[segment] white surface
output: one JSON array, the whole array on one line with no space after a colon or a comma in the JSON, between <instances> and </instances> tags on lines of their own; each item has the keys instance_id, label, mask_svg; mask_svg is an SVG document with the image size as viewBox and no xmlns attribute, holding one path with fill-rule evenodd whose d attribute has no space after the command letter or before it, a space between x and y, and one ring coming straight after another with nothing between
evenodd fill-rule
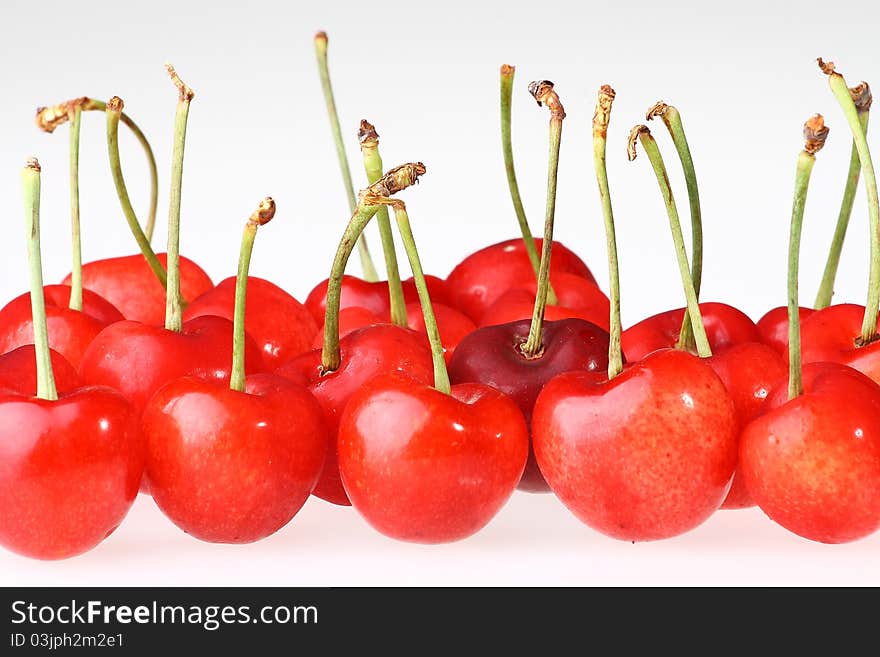
<instances>
[{"instance_id":1,"label":"white surface","mask_svg":"<svg viewBox=\"0 0 880 657\"><path fill-rule=\"evenodd\" d=\"M196 93L190 117L184 178L182 252L203 265L216 281L235 272L241 223L266 193L276 198L280 213L257 244L252 273L271 278L301 299L328 270L347 213L314 65L312 33L328 30L332 72L353 170L361 181L354 135L360 117L378 125L386 167L419 159L429 168L419 187L404 194L428 272L444 276L468 251L517 234L499 153L497 76L500 63L517 65L513 131L521 189L535 232L539 232L544 202L547 112L537 108L525 89L531 78L553 79L566 107L556 235L588 261L606 288L603 235L590 152L590 122L597 86L608 82L618 90L609 137L609 172L618 225L625 325L682 302L663 206L646 158L628 164L623 153L627 131L659 97L682 111L700 179L707 236L703 299L728 301L756 318L785 299L785 257L794 169L805 118L823 112L833 132L816 166L806 214L801 277L804 304L812 301L837 212L851 145L844 121L813 60L819 55L835 60L851 84L876 75L875 4L829 13L822 3L741 2L721 8L705 3L615 3L590 10L587 3L483 2L407 3L179 3L159 0L149 3L4 2L0 14L0 87L6 90L0 110L0 203L9 233L2 242L0 301L26 289L18 173L27 156L38 155L43 165L43 220L46 281L60 280L68 270L66 129L42 135L31 124L34 107L85 94L105 100L117 93L154 144L162 181L157 246L163 243L175 93L161 66L171 60ZM61 563L35 563L0 552L0 584L830 584L880 584L879 536L841 547L807 543L775 525L758 511L720 512L692 533L668 541L634 546L607 539L582 526L553 497L518 494L485 531L459 544L431 548L394 543L372 532L354 513L313 499L285 530L256 546L224 547L202 544L178 532L142 497L117 533L91 554ZM83 118L82 198L86 260L134 251L122 220L105 161L103 116ZM864 302L867 273L867 218L860 190L837 287L843 300ZM122 136L123 162L137 211L147 204L143 158L132 138ZM653 130L664 151L683 216L687 199L678 165L662 125ZM372 233L373 254L380 260L377 237Z\"/></svg>"}]
</instances>

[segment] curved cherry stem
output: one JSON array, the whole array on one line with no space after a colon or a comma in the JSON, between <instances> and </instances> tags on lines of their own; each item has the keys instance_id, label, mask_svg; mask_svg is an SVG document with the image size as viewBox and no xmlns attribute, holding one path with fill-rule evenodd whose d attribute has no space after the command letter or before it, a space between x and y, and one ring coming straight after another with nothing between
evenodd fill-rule
<instances>
[{"instance_id":1,"label":"curved cherry stem","mask_svg":"<svg viewBox=\"0 0 880 657\"><path fill-rule=\"evenodd\" d=\"M327 289L322 351L322 370L325 374L335 371L339 367L341 360L340 352L339 317L342 280L348 260L361 233L382 205L387 205L392 195L418 182L418 178L427 170L422 163L408 163L389 170L384 176L361 192L354 212L344 232L334 257Z\"/></svg>"},{"instance_id":2,"label":"curved cherry stem","mask_svg":"<svg viewBox=\"0 0 880 657\"><path fill-rule=\"evenodd\" d=\"M870 261L868 293L861 333L859 340L860 344L867 344L877 339L878 310L880 310L880 205L874 168L865 134L862 129L857 109L843 76L834 70L834 64L830 62L826 63L820 58L818 62L821 70L828 76L829 85L846 118L857 147L867 194L870 217Z\"/></svg>"},{"instance_id":3,"label":"curved cherry stem","mask_svg":"<svg viewBox=\"0 0 880 657\"><path fill-rule=\"evenodd\" d=\"M609 85L603 85L599 90L592 124L593 130L593 150L594 164L598 185L605 227L610 287L610 316L608 374L609 381L623 371L623 357L621 343L622 322L621 317L618 256L615 227L606 167L606 154L607 132L615 92Z\"/></svg>"},{"instance_id":4,"label":"curved cherry stem","mask_svg":"<svg viewBox=\"0 0 880 657\"><path fill-rule=\"evenodd\" d=\"M382 245L389 291L390 309L391 320L393 324L403 327L407 326L407 310L400 275L393 234L391 228L390 219L387 207L382 205L375 216L379 229ZM362 154L364 167L369 184L373 184L381 178L383 173L382 159L379 150L379 136L374 126L366 120L361 120L358 137Z\"/></svg>"},{"instance_id":5,"label":"curved cherry stem","mask_svg":"<svg viewBox=\"0 0 880 657\"><path fill-rule=\"evenodd\" d=\"M30 294L36 358L37 386L37 397L46 400L58 400L49 347L42 274L40 239L40 163L34 158L27 161L22 173L22 180L29 270Z\"/></svg>"},{"instance_id":6,"label":"curved cherry stem","mask_svg":"<svg viewBox=\"0 0 880 657\"><path fill-rule=\"evenodd\" d=\"M327 56L328 38L325 32L317 32L314 37L314 44L320 79L336 150L350 211L354 214L357 204L353 183L329 74L328 60ZM364 235L360 235L357 244L364 279L370 282L378 281L378 275Z\"/></svg>"},{"instance_id":7,"label":"curved cherry stem","mask_svg":"<svg viewBox=\"0 0 880 657\"><path fill-rule=\"evenodd\" d=\"M150 203L147 221L143 229L148 241L152 240L156 218L158 198L158 172L155 158L151 145L142 131L127 113L122 112L119 118L129 129L140 144L146 156L150 177ZM72 118L69 111L71 107L79 107L81 111L95 111L106 112L107 104L102 101L87 97L81 97L49 107L41 107L37 109L36 121L37 125L41 130L50 133L61 124Z\"/></svg>"},{"instance_id":8,"label":"curved cherry stem","mask_svg":"<svg viewBox=\"0 0 880 657\"><path fill-rule=\"evenodd\" d=\"M230 389L244 393L246 384L245 363L246 325L246 297L250 262L258 228L270 222L275 215L276 207L274 200L270 197L266 197L260 204L258 208L249 218L244 229L241 244L236 283L233 322L233 349L230 382Z\"/></svg>"},{"instance_id":9,"label":"curved cherry stem","mask_svg":"<svg viewBox=\"0 0 880 657\"><path fill-rule=\"evenodd\" d=\"M788 312L789 374L788 397L793 399L803 393L799 314L799 291L798 287L799 267L799 258L803 217L810 177L815 160L815 154L822 148L829 132L821 115L817 114L806 122L804 126L805 147L799 155L797 164L794 195L791 219L788 259L788 278L787 282L788 298L787 306Z\"/></svg>"},{"instance_id":10,"label":"curved cherry stem","mask_svg":"<svg viewBox=\"0 0 880 657\"><path fill-rule=\"evenodd\" d=\"M525 249L537 279L540 272L540 256L525 213L519 190L515 169L511 136L512 90L516 67L505 64L500 67L500 107L502 148L509 190L514 209L520 229ZM558 301L551 284L548 291L548 303L555 305Z\"/></svg>"},{"instance_id":11,"label":"curved cherry stem","mask_svg":"<svg viewBox=\"0 0 880 657\"><path fill-rule=\"evenodd\" d=\"M399 232L413 272L414 279L420 302L427 334L431 348L434 374L434 387L445 394L451 394L451 387L440 334L415 241L404 202L391 199L390 203L394 210Z\"/></svg>"},{"instance_id":12,"label":"curved cherry stem","mask_svg":"<svg viewBox=\"0 0 880 657\"><path fill-rule=\"evenodd\" d=\"M703 260L703 233L700 198L696 175L692 157L679 112L675 107L659 101L646 113L646 119L650 120L659 116L670 133L681 163L685 179L689 202L692 236L691 263L691 275L698 300L701 287ZM686 310L680 331L677 347L683 349L695 349L694 338L690 313Z\"/></svg>"},{"instance_id":13,"label":"curved cherry stem","mask_svg":"<svg viewBox=\"0 0 880 657\"><path fill-rule=\"evenodd\" d=\"M82 260L79 189L79 167L80 133L82 109L79 105L71 105L68 109L70 124L69 167L72 253L71 286L69 308L73 310L82 311L83 305Z\"/></svg>"},{"instance_id":14,"label":"curved cherry stem","mask_svg":"<svg viewBox=\"0 0 880 657\"><path fill-rule=\"evenodd\" d=\"M559 156L563 123L565 112L552 82L545 80L529 83L529 90L539 105L547 106L551 114L549 129L549 155L545 222L536 298L528 338L521 347L521 351L526 358L534 358L539 356L543 349L542 334L545 310L548 298L556 200Z\"/></svg>"},{"instance_id":15,"label":"curved cherry stem","mask_svg":"<svg viewBox=\"0 0 880 657\"><path fill-rule=\"evenodd\" d=\"M120 160L118 138L118 127L124 104L118 96L114 96L107 104L105 113L106 117L108 152L111 172L123 213L142 254L153 272L163 287L167 287L167 275L165 269L157 258L148 238L142 229L131 204L123 174Z\"/></svg>"},{"instance_id":16,"label":"curved cherry stem","mask_svg":"<svg viewBox=\"0 0 880 657\"><path fill-rule=\"evenodd\" d=\"M682 282L687 303L687 310L691 317L697 353L701 358L710 357L712 353L703 323L697 295L691 275L678 212L669 182L665 165L656 142L646 125L638 125L633 128L630 134L628 144L628 156L631 161L636 157L636 140L640 141L651 163L662 194L668 215Z\"/></svg>"}]
</instances>

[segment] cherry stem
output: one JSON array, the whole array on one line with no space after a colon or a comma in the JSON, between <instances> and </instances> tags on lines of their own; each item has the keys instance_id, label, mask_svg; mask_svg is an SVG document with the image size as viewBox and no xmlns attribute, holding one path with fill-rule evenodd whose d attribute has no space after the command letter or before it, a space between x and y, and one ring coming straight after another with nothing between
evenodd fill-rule
<instances>
[{"instance_id":1,"label":"cherry stem","mask_svg":"<svg viewBox=\"0 0 880 657\"><path fill-rule=\"evenodd\" d=\"M788 297L789 376L788 397L793 399L803 393L799 314L799 291L798 287L799 267L799 258L803 217L810 177L815 160L815 155L823 146L828 134L829 130L824 124L823 116L817 114L804 124L804 132L805 146L799 155L797 164L794 196L791 219L788 259L788 279L787 283Z\"/></svg>"},{"instance_id":2,"label":"cherry stem","mask_svg":"<svg viewBox=\"0 0 880 657\"><path fill-rule=\"evenodd\" d=\"M513 154L511 134L511 114L513 82L515 73L515 67L505 64L500 67L500 104L502 149L510 194L519 225L525 248L537 280L540 269L540 256L525 213L519 190L515 169ZM551 284L548 291L548 303L554 305L559 303Z\"/></svg>"},{"instance_id":3,"label":"cherry stem","mask_svg":"<svg viewBox=\"0 0 880 657\"><path fill-rule=\"evenodd\" d=\"M72 118L69 111L71 107L79 107L81 111L95 111L106 112L107 104L101 101L87 97L80 97L49 107L41 107L37 109L36 122L38 127L45 132L52 133L57 126ZM148 167L151 181L150 192L150 203L147 221L144 230L148 241L152 240L156 218L158 198L158 175L155 157L150 144L145 135L137 125L124 111L119 117L122 123L126 125L141 145L147 158Z\"/></svg>"},{"instance_id":4,"label":"cherry stem","mask_svg":"<svg viewBox=\"0 0 880 657\"><path fill-rule=\"evenodd\" d=\"M678 212L668 178L667 171L657 144L646 125L638 125L633 128L629 136L628 149L628 156L631 161L636 157L636 140L640 141L651 163L662 194L668 215L682 282L687 303L687 311L691 317L697 353L701 358L710 357L712 353L703 323L698 300L688 261Z\"/></svg>"},{"instance_id":5,"label":"cherry stem","mask_svg":"<svg viewBox=\"0 0 880 657\"><path fill-rule=\"evenodd\" d=\"M40 191L41 183L39 162L33 157L27 161L22 173L22 180L29 268L30 292L36 359L37 383L37 397L46 400L58 400L50 354L43 285L40 240Z\"/></svg>"},{"instance_id":6,"label":"cherry stem","mask_svg":"<svg viewBox=\"0 0 880 657\"><path fill-rule=\"evenodd\" d=\"M551 114L549 125L549 155L545 222L536 298L528 338L521 348L522 354L527 358L537 358L543 350L542 334L545 310L548 297L557 186L558 162L561 143L562 127L565 112L552 82L546 80L530 82L529 90L539 105L547 106Z\"/></svg>"},{"instance_id":7,"label":"cherry stem","mask_svg":"<svg viewBox=\"0 0 880 657\"><path fill-rule=\"evenodd\" d=\"M121 98L114 96L106 105L107 142L111 173L125 218L142 254L153 272L163 287L167 287L167 276L164 268L156 256L149 239L142 229L133 209L124 179L120 160L118 138L118 127L124 104Z\"/></svg>"},{"instance_id":8,"label":"cherry stem","mask_svg":"<svg viewBox=\"0 0 880 657\"><path fill-rule=\"evenodd\" d=\"M682 166L687 188L692 231L691 274L696 294L699 300L702 276L703 254L703 235L700 198L694 164L678 109L659 101L646 113L646 119L650 120L657 116L661 118L672 138ZM690 314L686 309L680 331L677 348L691 350L695 348L694 338Z\"/></svg>"},{"instance_id":9,"label":"cherry stem","mask_svg":"<svg viewBox=\"0 0 880 657\"><path fill-rule=\"evenodd\" d=\"M338 159L349 206L349 211L354 215L357 204L348 160L329 74L327 54L328 40L326 33L322 31L315 34L314 43L320 79ZM360 235L357 244L364 279L370 282L377 282L379 278L364 235Z\"/></svg>"},{"instance_id":10,"label":"cherry stem","mask_svg":"<svg viewBox=\"0 0 880 657\"><path fill-rule=\"evenodd\" d=\"M180 293L179 236L182 187L182 179L187 123L190 104L194 96L194 92L180 78L171 64L165 64L166 69L179 93L179 97L175 116L172 161L168 226L166 307L165 328L175 332L182 331L182 312L184 304Z\"/></svg>"},{"instance_id":11,"label":"cherry stem","mask_svg":"<svg viewBox=\"0 0 880 657\"><path fill-rule=\"evenodd\" d=\"M327 288L322 353L322 371L326 374L337 370L341 362L339 328L339 316L342 280L347 262L361 233L382 205L388 205L392 195L416 183L421 175L426 172L423 163L409 163L391 169L377 181L361 191L356 208L344 232L333 261Z\"/></svg>"},{"instance_id":12,"label":"cherry stem","mask_svg":"<svg viewBox=\"0 0 880 657\"><path fill-rule=\"evenodd\" d=\"M406 209L403 201L393 201L392 205L401 238L410 263L422 310L423 317L432 353L434 376L434 388L446 394L451 394L451 387L440 334L415 241Z\"/></svg>"},{"instance_id":13,"label":"cherry stem","mask_svg":"<svg viewBox=\"0 0 880 657\"><path fill-rule=\"evenodd\" d=\"M376 219L379 229L385 262L389 292L391 320L393 324L403 327L407 326L407 312L403 289L401 281L394 240L387 207L383 206L377 211ZM369 184L375 183L383 176L383 166L381 156L379 152L379 136L374 126L366 120L361 120L358 136L363 159L363 163Z\"/></svg>"},{"instance_id":14,"label":"cherry stem","mask_svg":"<svg viewBox=\"0 0 880 657\"><path fill-rule=\"evenodd\" d=\"M276 205L272 197L266 197L260 204L256 211L249 217L243 232L236 280L233 325L233 349L230 382L230 389L239 392L244 392L246 384L245 364L246 326L246 298L250 261L258 228L268 223L275 215Z\"/></svg>"},{"instance_id":15,"label":"cherry stem","mask_svg":"<svg viewBox=\"0 0 880 657\"><path fill-rule=\"evenodd\" d=\"M861 169L861 163L855 138L852 145L850 162L843 196L837 222L831 243L825 267L814 305L814 309L822 309L830 305L834 294L834 287L841 254L857 190ZM863 83L850 89L850 93L856 103L860 125L863 132L867 133L871 101L871 93L867 84Z\"/></svg>"},{"instance_id":16,"label":"cherry stem","mask_svg":"<svg viewBox=\"0 0 880 657\"><path fill-rule=\"evenodd\" d=\"M69 303L69 308L78 311L82 311L83 305L82 258L79 189L79 167L80 133L82 110L81 106L71 104L68 109L70 116L70 132L69 161L72 251L71 289Z\"/></svg>"},{"instance_id":17,"label":"cherry stem","mask_svg":"<svg viewBox=\"0 0 880 657\"><path fill-rule=\"evenodd\" d=\"M615 227L606 167L606 153L607 131L615 92L609 85L604 85L599 89L596 107L593 118L593 148L594 164L599 190L605 227L610 287L610 331L608 369L609 381L623 371L623 357L621 343L621 334L622 330L621 317L618 256Z\"/></svg>"}]
</instances>

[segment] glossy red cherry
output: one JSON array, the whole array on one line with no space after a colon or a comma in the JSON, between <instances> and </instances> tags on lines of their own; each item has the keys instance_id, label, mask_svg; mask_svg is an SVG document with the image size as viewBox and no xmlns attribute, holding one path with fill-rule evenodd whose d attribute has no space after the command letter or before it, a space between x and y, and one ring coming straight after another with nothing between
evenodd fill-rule
<instances>
[{"instance_id":1,"label":"glossy red cherry","mask_svg":"<svg viewBox=\"0 0 880 657\"><path fill-rule=\"evenodd\" d=\"M9 392L28 397L37 395L37 377L35 347L31 344L14 349L6 353L0 354L0 390ZM80 386L80 379L75 369L58 351L50 350L51 365L53 370L56 389L60 393L68 392Z\"/></svg>"},{"instance_id":2,"label":"glossy red cherry","mask_svg":"<svg viewBox=\"0 0 880 657\"><path fill-rule=\"evenodd\" d=\"M449 307L453 307L453 303L446 280L436 276L425 274L425 280L432 302ZM404 297L407 304L418 304L419 300L414 278L410 277L402 281Z\"/></svg>"},{"instance_id":3,"label":"glossy red cherry","mask_svg":"<svg viewBox=\"0 0 880 657\"><path fill-rule=\"evenodd\" d=\"M455 267L446 279L448 291L453 305L478 323L489 308L504 292L519 284L536 280L535 274L525 248L522 238L515 238L485 247L469 255ZM574 274L595 283L595 279L586 264L573 252L558 241L553 241L551 276L561 271ZM536 248L541 252L543 239L535 238Z\"/></svg>"},{"instance_id":4,"label":"glossy red cherry","mask_svg":"<svg viewBox=\"0 0 880 657\"><path fill-rule=\"evenodd\" d=\"M341 419L338 441L339 465L346 491L358 512L378 531L395 539L424 543L439 543L460 540L478 531L488 523L510 497L523 472L528 450L528 430L516 405L504 395L487 386L468 384L453 386L450 396L414 379L399 374L376 377L360 388L352 397Z\"/></svg>"},{"instance_id":5,"label":"glossy red cherry","mask_svg":"<svg viewBox=\"0 0 880 657\"><path fill-rule=\"evenodd\" d=\"M69 309L70 287L65 285L48 285L43 288L47 317L50 347L62 354L74 367L78 366L86 349L93 339L105 326L123 319L122 314L104 298L89 290L83 290L83 311ZM0 354L21 346L33 343L33 327L30 292L17 296L0 310Z\"/></svg>"},{"instance_id":6,"label":"glossy red cherry","mask_svg":"<svg viewBox=\"0 0 880 657\"><path fill-rule=\"evenodd\" d=\"M800 536L825 543L843 543L867 536L880 528L880 388L872 381L853 369L835 363L814 363L803 366L804 393L789 401L787 386L781 385L771 393L767 411L744 428L740 443L740 473L752 498L771 519Z\"/></svg>"},{"instance_id":7,"label":"glossy red cherry","mask_svg":"<svg viewBox=\"0 0 880 657\"><path fill-rule=\"evenodd\" d=\"M801 324L801 339L802 359L803 363L818 362L834 362L849 366L863 373L873 380L880 383L880 340L861 345L860 340L865 307L857 304L837 304L812 313Z\"/></svg>"},{"instance_id":8,"label":"glossy red cherry","mask_svg":"<svg viewBox=\"0 0 880 657\"><path fill-rule=\"evenodd\" d=\"M772 309L763 315L756 324L758 329L761 341L771 347L786 358L788 353L788 332L789 328L787 307L781 306ZM799 317L802 322L816 310L805 307L798 307Z\"/></svg>"},{"instance_id":9,"label":"glossy red cherry","mask_svg":"<svg viewBox=\"0 0 880 657\"><path fill-rule=\"evenodd\" d=\"M340 310L338 321L338 331L341 338L356 330L377 324L385 324L389 323L389 317L379 315L362 307L354 306ZM321 349L323 344L323 326L322 324L312 343L312 349Z\"/></svg>"},{"instance_id":10,"label":"glossy red cherry","mask_svg":"<svg viewBox=\"0 0 880 657\"><path fill-rule=\"evenodd\" d=\"M609 326L609 301L597 286L581 278L577 278L586 286L592 287L596 292L593 301L583 300L582 304L576 299L561 301L556 305L546 305L545 310L545 318L551 322L571 318L577 318L599 326L607 331ZM535 285L524 285L509 290L501 295L489 308L483 316L479 324L481 326L490 326L512 322L532 317L535 303Z\"/></svg>"},{"instance_id":11,"label":"glossy red cherry","mask_svg":"<svg viewBox=\"0 0 880 657\"><path fill-rule=\"evenodd\" d=\"M559 375L546 384L537 399L532 419L533 446L540 470L556 495L582 522L603 533L622 540L641 541L669 538L697 527L719 508L728 491L737 461L737 430L734 406L720 379L702 359L680 350L667 349L654 352L641 361L626 366L623 372L609 381L605 372L570 372Z\"/></svg>"},{"instance_id":12,"label":"glossy red cherry","mask_svg":"<svg viewBox=\"0 0 880 657\"><path fill-rule=\"evenodd\" d=\"M250 276L247 288L246 323L248 333L261 349L266 369L271 370L288 360L310 350L318 331L318 324L306 307L278 286L267 280ZM226 279L188 304L183 315L184 321L203 315L215 315L233 320L236 279L231 277Z\"/></svg>"},{"instance_id":13,"label":"glossy red cherry","mask_svg":"<svg viewBox=\"0 0 880 657\"><path fill-rule=\"evenodd\" d=\"M141 254L109 258L83 264L83 287L97 293L115 306L126 319L159 326L164 324L166 292ZM193 261L181 256L180 263L181 295L187 300L192 300L211 289L213 285L208 275ZM167 253L158 253L157 257L162 266L167 268ZM69 274L62 283L69 286L71 279Z\"/></svg>"},{"instance_id":14,"label":"glossy red cherry","mask_svg":"<svg viewBox=\"0 0 880 657\"><path fill-rule=\"evenodd\" d=\"M145 408L142 424L148 442L147 473L151 495L165 515L187 533L206 542L247 543L266 537L287 524L307 500L321 471L329 443L320 407L308 391L281 377L261 373L247 378L245 392L230 390L228 382L208 381L188 377L174 381L160 389Z\"/></svg>"},{"instance_id":15,"label":"glossy red cherry","mask_svg":"<svg viewBox=\"0 0 880 657\"><path fill-rule=\"evenodd\" d=\"M322 355L320 350L309 352L288 362L277 369L276 373L296 381L308 380L311 391L322 408L330 437L331 445L321 476L314 490L315 495L332 503L342 505L350 504L339 476L336 451L332 447L338 433L340 417L351 396L377 375L392 372L405 372L415 380L425 384L433 382L433 364L430 350L422 334L388 324L381 324L354 330L340 340L341 366L334 371L326 374L322 372Z\"/></svg>"},{"instance_id":16,"label":"glossy red cherry","mask_svg":"<svg viewBox=\"0 0 880 657\"><path fill-rule=\"evenodd\" d=\"M524 320L500 325L481 328L465 337L459 345L449 363L449 375L452 384L477 383L487 385L504 393L518 406L528 424L530 424L535 401L543 386L551 379L561 372L607 370L609 339L607 331L582 319L564 319L557 321L545 321L543 328L543 349L537 357L527 358L520 349L529 336L531 320ZM528 462L518 488L534 492L550 491L537 466L530 443Z\"/></svg>"},{"instance_id":17,"label":"glossy red cherry","mask_svg":"<svg viewBox=\"0 0 880 657\"><path fill-rule=\"evenodd\" d=\"M448 364L458 346L463 339L477 328L473 322L464 314L452 307L439 303L432 303L432 305L444 350L444 358ZM407 304L407 321L410 328L426 336L426 328L420 305L418 301Z\"/></svg>"}]
</instances>

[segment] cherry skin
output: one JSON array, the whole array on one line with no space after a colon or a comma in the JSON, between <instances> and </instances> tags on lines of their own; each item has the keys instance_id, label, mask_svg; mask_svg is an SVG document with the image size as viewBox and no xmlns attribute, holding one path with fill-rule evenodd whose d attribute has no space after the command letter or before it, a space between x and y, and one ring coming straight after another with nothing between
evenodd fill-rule
<instances>
[{"instance_id":1,"label":"cherry skin","mask_svg":"<svg viewBox=\"0 0 880 657\"><path fill-rule=\"evenodd\" d=\"M325 374L322 370L322 356L320 348L289 361L277 369L275 373L297 382L308 381L308 387L322 408L330 439L330 446L321 476L314 490L314 495L337 505L351 505L340 478L335 444L341 415L351 396L375 376L391 372L406 372L415 380L426 384L433 381L433 363L430 350L424 337L414 331L387 324L378 324L354 330L340 340L341 365L337 370Z\"/></svg>"},{"instance_id":2,"label":"cherry skin","mask_svg":"<svg viewBox=\"0 0 880 657\"><path fill-rule=\"evenodd\" d=\"M151 494L162 512L187 533L206 542L249 543L269 536L288 523L308 499L321 471L328 448L328 439L321 409L308 390L276 375L260 374L247 377L245 392L232 391L227 384L187 377L169 383L157 392L144 411L142 426L147 439L147 473Z\"/></svg>"},{"instance_id":3,"label":"cherry skin","mask_svg":"<svg viewBox=\"0 0 880 657\"><path fill-rule=\"evenodd\" d=\"M788 371L785 361L774 349L763 343L751 342L743 342L726 348L705 359L722 381L733 402L738 426L740 431L753 419L763 412L770 390L774 388L779 381L787 377ZM731 487L721 507L723 509L736 509L752 507L754 503L748 493L741 475L737 472L734 477Z\"/></svg>"},{"instance_id":4,"label":"cherry skin","mask_svg":"<svg viewBox=\"0 0 880 657\"><path fill-rule=\"evenodd\" d=\"M771 393L767 411L745 427L740 442L740 472L753 499L771 519L799 536L824 543L845 543L870 535L880 527L880 386L852 368L834 363L812 363L803 366L803 394L789 401L786 380Z\"/></svg>"},{"instance_id":5,"label":"cherry skin","mask_svg":"<svg viewBox=\"0 0 880 657\"><path fill-rule=\"evenodd\" d=\"M264 279L250 276L247 282L246 323L248 332L261 348L266 370L271 371L282 363L311 349L318 330L318 325L306 307L278 286ZM203 315L214 315L233 320L236 277L230 277L222 281L215 287L193 300L186 308L183 315L184 321Z\"/></svg>"},{"instance_id":6,"label":"cherry skin","mask_svg":"<svg viewBox=\"0 0 880 657\"><path fill-rule=\"evenodd\" d=\"M355 509L379 532L394 539L422 543L442 543L463 539L482 529L509 499L521 477L528 453L528 430L516 405L500 392L479 384L454 385L450 396L400 373L375 377L354 394L341 419L338 438L339 466L345 488Z\"/></svg>"},{"instance_id":7,"label":"cherry skin","mask_svg":"<svg viewBox=\"0 0 880 657\"><path fill-rule=\"evenodd\" d=\"M469 255L456 266L446 279L448 291L453 305L470 317L474 322L479 323L490 306L505 292L516 285L537 280L521 237L488 246ZM558 241L553 241L551 266L551 282L559 271L571 273L595 283L595 279L586 264L574 253ZM535 238L536 247L540 254L543 239Z\"/></svg>"},{"instance_id":8,"label":"cherry skin","mask_svg":"<svg viewBox=\"0 0 880 657\"><path fill-rule=\"evenodd\" d=\"M0 389L30 398L37 395L37 379L35 347L31 343L0 355ZM50 356L56 389L60 393L68 392L81 386L79 377L74 367L58 352L50 349Z\"/></svg>"},{"instance_id":9,"label":"cherry skin","mask_svg":"<svg viewBox=\"0 0 880 657\"><path fill-rule=\"evenodd\" d=\"M424 277L432 302L450 307L454 305L450 294L446 280L426 273ZM412 303L418 304L419 300L414 278L410 277L402 281L405 302L408 304Z\"/></svg>"},{"instance_id":10,"label":"cherry skin","mask_svg":"<svg viewBox=\"0 0 880 657\"><path fill-rule=\"evenodd\" d=\"M763 315L756 324L758 329L761 341L774 349L781 355L787 358L788 352L788 333L789 327L787 307L781 306L772 309ZM801 324L815 311L811 308L799 307L798 312Z\"/></svg>"},{"instance_id":11,"label":"cherry skin","mask_svg":"<svg viewBox=\"0 0 880 657\"><path fill-rule=\"evenodd\" d=\"M344 275L342 278L340 298L340 310L352 307L363 308L380 316L386 316L390 311L390 302L387 282L369 282L351 275ZM326 309L326 298L328 283L327 278L313 288L306 299L305 304L319 325L323 325Z\"/></svg>"},{"instance_id":12,"label":"cherry skin","mask_svg":"<svg viewBox=\"0 0 880 657\"><path fill-rule=\"evenodd\" d=\"M837 304L812 313L801 324L801 334L802 362L834 362L849 366L863 373L876 382L880 382L880 341L876 340L862 346L859 341L865 310L864 306L853 304Z\"/></svg>"},{"instance_id":13,"label":"cherry skin","mask_svg":"<svg viewBox=\"0 0 880 657\"><path fill-rule=\"evenodd\" d=\"M115 306L126 319L156 326L163 326L165 317L166 292L141 254L103 259L83 264L83 287L96 292ZM183 299L192 300L214 287L209 276L193 261L180 256L180 288ZM157 257L162 266L167 268L167 253L158 253ZM71 278L69 274L62 282L69 286Z\"/></svg>"},{"instance_id":14,"label":"cherry skin","mask_svg":"<svg viewBox=\"0 0 880 657\"><path fill-rule=\"evenodd\" d=\"M5 393L0 394L0 507L0 545L18 554L39 559L63 559L83 553L95 547L121 523L136 497L144 466L145 448L133 409L119 393L105 388L80 388L61 395L54 401Z\"/></svg>"},{"instance_id":15,"label":"cherry skin","mask_svg":"<svg viewBox=\"0 0 880 657\"><path fill-rule=\"evenodd\" d=\"M385 324L389 323L389 318L375 313L364 308L356 306L350 306L350 307L340 310L338 320L338 327L340 338L344 337L349 334L359 329L378 324ZM312 343L312 349L321 349L323 344L323 326L322 324Z\"/></svg>"},{"instance_id":16,"label":"cherry skin","mask_svg":"<svg viewBox=\"0 0 880 657\"><path fill-rule=\"evenodd\" d=\"M50 347L63 355L74 367L78 366L86 349L98 333L106 326L123 319L122 314L109 301L89 290L83 289L83 311L69 309L70 287L65 285L48 285L43 288L47 318L47 324ZM28 292L13 299L0 310L0 354L34 342L34 337L30 293Z\"/></svg>"},{"instance_id":17,"label":"cherry skin","mask_svg":"<svg viewBox=\"0 0 880 657\"><path fill-rule=\"evenodd\" d=\"M737 427L733 403L717 375L700 358L680 350L668 349L653 352L643 360L626 366L623 372L609 381L605 372L566 372L549 381L538 396L532 419L532 437L537 462L544 477L559 498L582 522L611 537L631 541L657 540L675 536L697 527L719 508L728 491L737 461Z\"/></svg>"},{"instance_id":18,"label":"cherry skin","mask_svg":"<svg viewBox=\"0 0 880 657\"><path fill-rule=\"evenodd\" d=\"M500 325L481 328L464 338L456 350L449 364L449 376L453 384L480 383L503 392L518 406L526 421L530 425L535 402L543 386L551 379L561 372L607 370L608 360L609 335L604 329L583 320L570 318L557 321L545 321L543 328L543 349L539 356L526 359L520 348L528 339L531 321L523 320ZM530 440L529 457L518 489L533 492L546 492L550 490L538 468Z\"/></svg>"},{"instance_id":19,"label":"cherry skin","mask_svg":"<svg viewBox=\"0 0 880 657\"><path fill-rule=\"evenodd\" d=\"M438 327L443 348L445 361L449 363L457 347L463 339L478 327L464 314L452 307L439 303L431 303ZM427 337L427 332L420 303L407 303L407 322L409 327Z\"/></svg>"},{"instance_id":20,"label":"cherry skin","mask_svg":"<svg viewBox=\"0 0 880 657\"><path fill-rule=\"evenodd\" d=\"M673 347L677 343L684 316L684 307L674 310L666 311L647 318L623 331L621 341L623 351L631 361L640 360L655 350ZM727 304L716 302L701 302L699 305L709 343L713 351L743 342L760 342L758 330L754 322L741 311Z\"/></svg>"}]
</instances>

